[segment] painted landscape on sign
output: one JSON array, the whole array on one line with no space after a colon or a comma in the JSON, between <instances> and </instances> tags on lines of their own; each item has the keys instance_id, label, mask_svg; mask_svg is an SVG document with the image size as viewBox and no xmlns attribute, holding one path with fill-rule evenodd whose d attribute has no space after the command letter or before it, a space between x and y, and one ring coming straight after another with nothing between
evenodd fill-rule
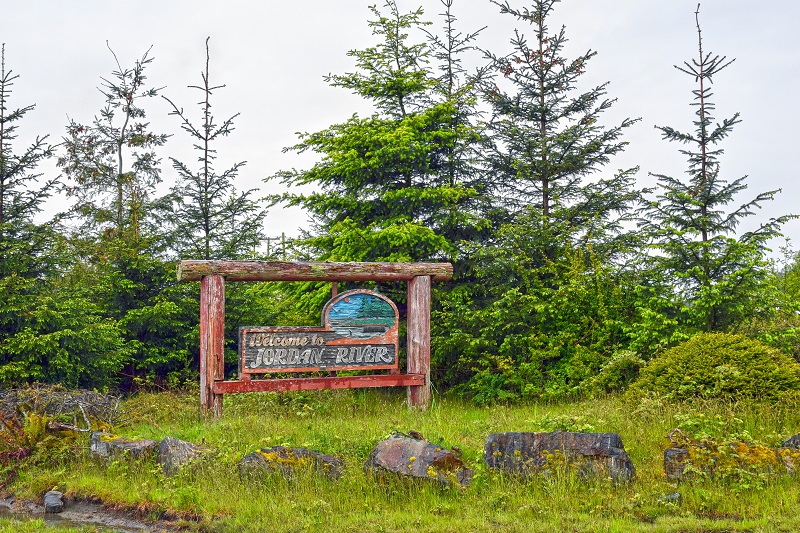
<instances>
[{"instance_id":1,"label":"painted landscape on sign","mask_svg":"<svg viewBox=\"0 0 800 533\"><path fill-rule=\"evenodd\" d=\"M327 315L330 326L338 334L350 338L363 340L382 335L396 324L396 312L389 302L377 295L366 293L356 293L341 298L330 307Z\"/></svg>"}]
</instances>

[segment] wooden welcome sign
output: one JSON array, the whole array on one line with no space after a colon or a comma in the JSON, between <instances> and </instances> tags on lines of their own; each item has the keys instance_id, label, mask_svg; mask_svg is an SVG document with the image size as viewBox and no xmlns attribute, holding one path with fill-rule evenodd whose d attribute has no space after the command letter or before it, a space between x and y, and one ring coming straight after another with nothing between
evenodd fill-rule
<instances>
[{"instance_id":1,"label":"wooden welcome sign","mask_svg":"<svg viewBox=\"0 0 800 533\"><path fill-rule=\"evenodd\" d=\"M408 406L426 409L430 401L430 303L432 282L451 280L454 268L448 263L348 263L186 260L179 263L177 275L179 281L200 281L200 408L219 416L222 412L222 395L228 393L374 387L406 386ZM321 327L252 327L240 329L240 380L224 381L224 317L226 281L332 281L333 298L323 307ZM393 302L377 293L360 289L336 295L337 283L355 281L408 282L407 325L407 363L404 373L398 363L398 312ZM260 375L290 372L327 372L332 375L319 377L277 378L258 379ZM335 375L338 370L372 370L387 373L352 376Z\"/></svg>"},{"instance_id":2,"label":"wooden welcome sign","mask_svg":"<svg viewBox=\"0 0 800 533\"><path fill-rule=\"evenodd\" d=\"M398 339L399 314L396 306L391 300L375 292L364 290L352 290L333 297L324 307L322 314L322 327L254 327L240 328L240 376L279 372L307 372L353 370L399 370Z\"/></svg>"}]
</instances>

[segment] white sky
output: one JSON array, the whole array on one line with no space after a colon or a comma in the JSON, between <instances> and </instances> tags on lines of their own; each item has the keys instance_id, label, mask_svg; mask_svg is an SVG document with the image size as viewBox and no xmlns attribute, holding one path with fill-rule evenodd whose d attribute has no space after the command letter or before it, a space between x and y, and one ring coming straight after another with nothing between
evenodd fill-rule
<instances>
[{"instance_id":1,"label":"white sky","mask_svg":"<svg viewBox=\"0 0 800 533\"><path fill-rule=\"evenodd\" d=\"M296 143L295 131L316 131L345 120L356 111L367 116L371 109L359 98L325 84L323 74L353 71L353 62L346 52L375 44L367 25L369 0L290 0L280 1L140 0L129 2L102 0L0 0L0 42L6 43L6 67L20 75L10 102L12 109L35 103L37 107L20 124L20 143L47 133L55 143L64 135L68 117L87 124L104 104L96 87L116 66L105 44L107 39L125 68L130 66L151 46L155 60L146 71L150 82L194 117L199 117L198 94L185 86L200 83L205 37L211 36L211 83L227 85L212 100L218 119L240 112L233 135L218 143L218 171L244 159L248 162L240 174L239 188L265 188L262 179L281 169L310 167L313 157L282 153L282 148ZM705 50L737 60L714 80L717 121L740 111L743 121L723 144L722 173L729 181L748 174L750 187L743 201L764 190L783 188L783 192L755 216L745 229L772 216L799 212L800 191L796 158L800 106L795 103L800 90L800 2L793 0L704 0L700 8ZM694 82L671 66L696 57L695 0L562 0L549 23L552 30L565 23L569 40L565 55L570 58L591 48L599 53L588 65L584 88L610 80L609 95L619 100L604 120L611 126L626 117L642 117L642 121L627 130L628 149L609 164L607 171L640 165L639 185L653 186L651 172L681 176L687 165L676 144L661 140L655 124L691 131L694 114L689 106ZM454 12L463 33L487 26L477 44L498 54L508 53L513 28L529 31L486 0L455 0ZM181 130L166 101L153 99L147 114L154 132L174 134L164 152L192 165L191 139ZM266 220L268 235L293 235L307 223L304 213L273 208ZM439 29L439 0L399 0L400 8L411 9L421 5ZM800 221L791 221L783 229L798 247ZM176 176L165 156L162 166L165 183L171 185Z\"/></svg>"}]
</instances>

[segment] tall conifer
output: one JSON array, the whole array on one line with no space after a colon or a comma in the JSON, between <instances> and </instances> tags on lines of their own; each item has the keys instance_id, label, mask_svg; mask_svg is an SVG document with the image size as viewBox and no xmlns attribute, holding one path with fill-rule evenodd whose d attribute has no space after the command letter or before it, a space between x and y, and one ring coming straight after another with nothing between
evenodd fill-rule
<instances>
[{"instance_id":1,"label":"tall conifer","mask_svg":"<svg viewBox=\"0 0 800 533\"><path fill-rule=\"evenodd\" d=\"M698 6L695 16L698 48L697 57L675 68L692 78L696 84L691 105L695 110L694 132L685 133L668 126L655 126L666 140L686 145L679 151L688 158L687 180L683 180L662 174L652 174L658 181L658 195L643 208L642 225L654 239L654 257L648 259L666 279L664 285L676 287L675 304L679 319L686 327L708 331L722 330L754 310L756 293L767 272L764 254L769 240L779 234L780 226L790 217L782 216L771 219L754 230L735 236L739 224L764 202L773 199L778 190L763 192L751 200L731 210L727 208L746 187L746 175L729 182L721 175L720 160L723 150L719 145L740 121L739 112L715 124L711 88L714 77L734 62L704 50Z\"/></svg>"},{"instance_id":2,"label":"tall conifer","mask_svg":"<svg viewBox=\"0 0 800 533\"><path fill-rule=\"evenodd\" d=\"M213 85L210 81L210 54L207 38L205 70L201 72L202 85L189 87L199 90L203 95L199 103L202 111L201 124L195 125L187 118L183 110L167 98L173 109L172 114L180 118L182 129L193 138L200 168L193 172L189 166L172 157L173 166L178 173L179 179L172 188L172 203L169 217L175 232L172 246L181 257L201 259L238 259L252 256L264 237L263 222L266 212L251 195L255 190L236 191L234 181L245 162L238 162L219 174L213 166L218 154L213 143L231 133L234 128L233 122L238 113L218 123L212 112L211 98L216 90L221 89L226 85Z\"/></svg>"}]
</instances>

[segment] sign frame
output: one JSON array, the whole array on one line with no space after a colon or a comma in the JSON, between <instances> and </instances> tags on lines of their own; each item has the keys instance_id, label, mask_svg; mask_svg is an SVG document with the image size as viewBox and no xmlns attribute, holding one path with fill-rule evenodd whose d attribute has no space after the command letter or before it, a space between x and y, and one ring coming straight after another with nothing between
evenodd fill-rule
<instances>
[{"instance_id":1,"label":"sign frame","mask_svg":"<svg viewBox=\"0 0 800 533\"><path fill-rule=\"evenodd\" d=\"M200 397L201 411L222 416L222 394L247 392L402 386L407 387L407 402L410 407L423 410L429 407L431 397L430 384L430 310L432 282L452 280L453 266L449 263L393 263L240 261L184 260L179 262L177 269L177 281L200 281ZM401 374L267 379L228 381L224 380L224 347L225 281L321 281L332 282L332 293L336 293L337 283L357 281L408 282L407 319L407 349L406 372Z\"/></svg>"},{"instance_id":2,"label":"sign frame","mask_svg":"<svg viewBox=\"0 0 800 533\"><path fill-rule=\"evenodd\" d=\"M333 296L323 307L320 327L270 326L240 327L239 332L239 369L240 379L251 379L251 375L274 373L374 370L388 370L392 373L399 374L399 312L395 303L380 293L362 289L354 289ZM381 301L390 311L383 320L355 319L337 319L330 317L338 309L358 298L361 302L366 299ZM312 359L334 359L330 364L291 366L293 358L301 359L305 355ZM280 356L287 360L286 366L264 365L267 355L263 352L267 352L272 361ZM246 364L248 355L252 355L258 364ZM385 355L390 355L393 362L384 362ZM286 338L294 342L279 342ZM342 361L344 355L348 357L347 361ZM366 328L375 328L371 333ZM374 349L372 353L364 353Z\"/></svg>"}]
</instances>

